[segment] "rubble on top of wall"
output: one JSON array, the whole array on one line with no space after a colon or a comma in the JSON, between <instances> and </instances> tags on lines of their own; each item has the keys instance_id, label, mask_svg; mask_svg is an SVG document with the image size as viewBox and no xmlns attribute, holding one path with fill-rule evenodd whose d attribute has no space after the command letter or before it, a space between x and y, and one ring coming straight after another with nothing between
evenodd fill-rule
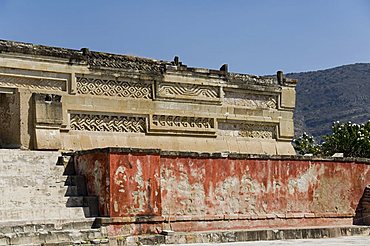
<instances>
[{"instance_id":1,"label":"rubble on top of wall","mask_svg":"<svg viewBox=\"0 0 370 246\"><path fill-rule=\"evenodd\" d=\"M257 84L271 86L278 85L278 81L276 77L272 76L258 76L246 74L234 73L229 73L227 64L225 64L218 70L188 67L180 62L178 57L176 56L172 62L119 54L114 54L103 52L90 51L88 48L82 48L79 50L64 48L39 45L28 43L5 40L0 40L0 53L19 53L23 54L56 58L69 59L69 63L73 64L88 65L90 69L121 69L133 71L156 73L160 74L166 71L186 71L195 74L209 76L215 75L222 78L227 82L240 83Z\"/></svg>"}]
</instances>

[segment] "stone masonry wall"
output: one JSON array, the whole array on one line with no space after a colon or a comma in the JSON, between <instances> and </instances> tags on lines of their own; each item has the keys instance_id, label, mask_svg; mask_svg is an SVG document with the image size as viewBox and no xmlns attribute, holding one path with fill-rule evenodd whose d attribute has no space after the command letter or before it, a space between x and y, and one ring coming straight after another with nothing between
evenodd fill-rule
<instances>
[{"instance_id":1,"label":"stone masonry wall","mask_svg":"<svg viewBox=\"0 0 370 246\"><path fill-rule=\"evenodd\" d=\"M92 228L95 218L91 217L93 212L87 204L87 200L97 200L85 195L83 191L84 179L74 174L74 170L64 165L59 151L29 151L13 149L0 149L0 245L69 245L93 243L97 245L109 243L104 233L98 228Z\"/></svg>"},{"instance_id":2,"label":"stone masonry wall","mask_svg":"<svg viewBox=\"0 0 370 246\"><path fill-rule=\"evenodd\" d=\"M77 153L75 165L85 172L79 175L90 175L88 186L105 187L97 193L106 198L100 200L101 213L109 217L101 222L107 225L112 234L130 233L134 234L153 233L169 228L178 231L197 231L221 229L239 229L305 226L347 226L352 224L358 205L366 187L370 182L370 164L364 160L322 159L289 158L260 156L245 156L238 154L203 154L122 149L103 149ZM104 179L95 178L92 174L98 170L107 170L107 174L101 174ZM101 159L103 153L108 155Z\"/></svg>"},{"instance_id":3,"label":"stone masonry wall","mask_svg":"<svg viewBox=\"0 0 370 246\"><path fill-rule=\"evenodd\" d=\"M268 77L234 73L228 71L227 66L223 66L218 70L188 67L180 62L178 58L171 62L90 51L88 49L74 50L0 40L0 94L7 90L18 90L20 99L17 118L13 122L21 122L17 139L12 143L26 149L62 150L80 150L114 146L118 147L157 148L174 151L215 152L225 151L247 153L291 155L295 153L290 142L294 134L293 119L293 112L295 105L295 81L282 77ZM7 138L6 132L0 138ZM10 101L2 102L11 105Z\"/></svg>"},{"instance_id":4,"label":"stone masonry wall","mask_svg":"<svg viewBox=\"0 0 370 246\"><path fill-rule=\"evenodd\" d=\"M68 207L68 187L66 184L68 176L64 175L64 165L57 165L58 158L61 154L55 151L51 152L41 151L27 151L4 149L0 149L0 224L9 223L16 223L20 224L40 222L41 223L72 220L77 221L87 219L82 207Z\"/></svg>"}]
</instances>

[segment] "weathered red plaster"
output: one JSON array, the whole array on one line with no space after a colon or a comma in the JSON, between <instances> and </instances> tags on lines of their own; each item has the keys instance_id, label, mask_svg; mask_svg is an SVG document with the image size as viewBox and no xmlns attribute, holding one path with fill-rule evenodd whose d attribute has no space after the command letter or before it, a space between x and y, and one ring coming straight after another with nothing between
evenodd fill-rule
<instances>
[{"instance_id":1,"label":"weathered red plaster","mask_svg":"<svg viewBox=\"0 0 370 246\"><path fill-rule=\"evenodd\" d=\"M142 215L151 216L161 215L161 199L159 189L159 178L160 174L159 155L140 155L131 154L125 155L113 153L109 155L110 159L110 217L116 217Z\"/></svg>"},{"instance_id":2,"label":"weathered red plaster","mask_svg":"<svg viewBox=\"0 0 370 246\"><path fill-rule=\"evenodd\" d=\"M161 158L162 197L164 214L179 215L197 215L238 214L258 215L267 214L308 213L323 213L350 214L354 212L365 186L370 183L368 165L349 163L339 163L299 161L259 160L206 159L174 158Z\"/></svg>"},{"instance_id":3,"label":"weathered red plaster","mask_svg":"<svg viewBox=\"0 0 370 246\"><path fill-rule=\"evenodd\" d=\"M95 153L90 153L82 155L77 156L75 160L75 168L77 173L81 175L85 176L86 180L87 187L87 191L89 195L97 195L99 199L99 209L100 215L105 216L109 216L110 187L109 178L109 153L103 152L97 152Z\"/></svg>"},{"instance_id":4,"label":"weathered red plaster","mask_svg":"<svg viewBox=\"0 0 370 246\"><path fill-rule=\"evenodd\" d=\"M159 161L159 155L127 154L118 154L112 153L99 152L95 153L90 153L78 156L76 158L75 164L78 174L85 176L87 181L87 189L89 195L97 195L99 198L99 211L101 216L117 217L134 216L141 215L150 216L161 215L161 199L159 189L159 174L160 170Z\"/></svg>"},{"instance_id":5,"label":"weathered red plaster","mask_svg":"<svg viewBox=\"0 0 370 246\"><path fill-rule=\"evenodd\" d=\"M87 176L89 193L99 195L101 214L116 220L108 227L111 234L116 235L125 232L137 234L157 232L164 228L180 231L194 231L220 229L239 229L271 227L350 225L366 185L370 185L370 165L366 163L333 161L282 159L251 159L216 158L163 156L157 154L101 152L91 153L77 156L77 166L80 173Z\"/></svg>"}]
</instances>

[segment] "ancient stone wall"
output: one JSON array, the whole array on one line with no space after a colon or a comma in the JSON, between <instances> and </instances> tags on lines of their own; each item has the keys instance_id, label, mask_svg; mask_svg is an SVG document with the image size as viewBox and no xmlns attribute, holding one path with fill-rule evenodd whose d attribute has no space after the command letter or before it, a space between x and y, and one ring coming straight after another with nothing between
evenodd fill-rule
<instances>
[{"instance_id":1,"label":"ancient stone wall","mask_svg":"<svg viewBox=\"0 0 370 246\"><path fill-rule=\"evenodd\" d=\"M87 185L90 195L98 195L101 215L107 217L102 219L101 223L106 226L112 235L127 234L157 233L165 228L177 231L205 231L210 230L272 228L316 226L349 226L355 223L354 219L366 186L370 184L370 166L367 160L343 159L318 159L299 157L285 158L281 156L269 157L234 154L230 155L220 154L201 154L181 152L166 152L155 150L108 148L76 153L75 162L79 175L89 176Z\"/></svg>"},{"instance_id":2,"label":"ancient stone wall","mask_svg":"<svg viewBox=\"0 0 370 246\"><path fill-rule=\"evenodd\" d=\"M63 165L57 165L60 153L56 151L29 151L2 149L0 153L0 225L7 224L42 223L72 220L78 221L87 219L82 207L68 207L68 194L71 194L70 188L67 184L68 175L65 175L65 169Z\"/></svg>"},{"instance_id":3,"label":"ancient stone wall","mask_svg":"<svg viewBox=\"0 0 370 246\"><path fill-rule=\"evenodd\" d=\"M85 182L83 176L77 176L71 168L65 168L61 155L58 151L33 151L14 149L0 149L0 245L65 245L86 244L104 242L108 242L103 231L98 228L93 228L94 216L99 215L94 211L93 206L89 206L88 201L98 202L96 197L88 197L83 189Z\"/></svg>"},{"instance_id":4,"label":"ancient stone wall","mask_svg":"<svg viewBox=\"0 0 370 246\"><path fill-rule=\"evenodd\" d=\"M295 82L284 78L263 77L243 74L229 73L225 66L218 70L186 67L177 58L173 62L159 61L136 57L95 52L84 49L80 51L0 40L0 90L18 90L23 103L18 110L20 125L18 135L22 136L15 144L24 148L77 150L111 146L123 147L158 148L177 151L258 153L263 154L295 154L290 142L293 135L293 111L295 104ZM6 133L0 136L6 142ZM16 125L17 118L10 120ZM53 100L39 100L51 97Z\"/></svg>"}]
</instances>

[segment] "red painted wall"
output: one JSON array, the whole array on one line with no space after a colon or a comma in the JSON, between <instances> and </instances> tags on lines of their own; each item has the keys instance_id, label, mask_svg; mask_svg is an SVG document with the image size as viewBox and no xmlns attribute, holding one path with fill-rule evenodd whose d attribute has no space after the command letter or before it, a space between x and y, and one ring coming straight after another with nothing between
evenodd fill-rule
<instances>
[{"instance_id":1,"label":"red painted wall","mask_svg":"<svg viewBox=\"0 0 370 246\"><path fill-rule=\"evenodd\" d=\"M160 175L159 155L129 154L112 153L110 156L110 211L109 215L112 217L119 217L139 215L160 216L162 211L161 202L159 177Z\"/></svg>"},{"instance_id":2,"label":"red painted wall","mask_svg":"<svg viewBox=\"0 0 370 246\"><path fill-rule=\"evenodd\" d=\"M161 158L161 189L164 215L170 210L173 215L197 215L201 214L210 215L238 214L249 215L299 213L323 213L350 214L354 212L363 192L365 186L370 183L369 165L340 162L287 161L275 160L253 160L178 158L168 158Z\"/></svg>"},{"instance_id":3,"label":"red painted wall","mask_svg":"<svg viewBox=\"0 0 370 246\"><path fill-rule=\"evenodd\" d=\"M109 153L105 152L93 152L80 155L76 156L74 161L77 174L85 176L86 179L87 191L89 195L94 195L98 196L99 200L99 211L102 216L109 216L110 204L110 179L109 174L110 170L109 157Z\"/></svg>"},{"instance_id":4,"label":"red painted wall","mask_svg":"<svg viewBox=\"0 0 370 246\"><path fill-rule=\"evenodd\" d=\"M177 231L253 228L269 227L350 225L365 187L370 184L370 165L366 163L319 160L301 160L299 158L271 159L241 158L207 158L194 155L186 157L171 155L117 152L111 151L105 153L99 152L79 155L76 159L79 172L89 177L87 180L90 193L99 195L101 215L110 217L127 225L131 223L129 231L135 233L146 233L169 227ZM146 225L137 226L138 218L142 218L139 222ZM117 216L126 220L117 220ZM126 218L137 218L132 220Z\"/></svg>"}]
</instances>

